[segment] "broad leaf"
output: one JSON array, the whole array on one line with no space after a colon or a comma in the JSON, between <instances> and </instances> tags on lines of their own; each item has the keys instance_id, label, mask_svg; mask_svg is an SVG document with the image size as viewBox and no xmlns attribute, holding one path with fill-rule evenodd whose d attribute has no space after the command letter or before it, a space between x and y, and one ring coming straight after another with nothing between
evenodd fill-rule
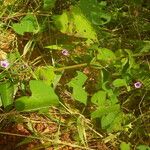
<instances>
[{"instance_id":1,"label":"broad leaf","mask_svg":"<svg viewBox=\"0 0 150 150\"><path fill-rule=\"evenodd\" d=\"M100 60L105 61L109 63L115 60L116 58L116 57L113 51L110 50L106 48L99 48L98 51L97 59Z\"/></svg>"},{"instance_id":2,"label":"broad leaf","mask_svg":"<svg viewBox=\"0 0 150 150\"><path fill-rule=\"evenodd\" d=\"M51 85L54 80L55 76L54 69L52 66L47 66L43 67L38 67L36 71L35 72L35 73L38 78L38 79L43 80L46 84Z\"/></svg>"},{"instance_id":3,"label":"broad leaf","mask_svg":"<svg viewBox=\"0 0 150 150\"><path fill-rule=\"evenodd\" d=\"M8 108L13 104L13 100L14 88L11 82L7 81L6 82L0 83L0 91L1 103L3 107L7 109Z\"/></svg>"},{"instance_id":4,"label":"broad leaf","mask_svg":"<svg viewBox=\"0 0 150 150\"><path fill-rule=\"evenodd\" d=\"M107 129L108 126L112 123L116 116L116 113L112 112L111 113L107 113L109 114L103 116L101 119L101 123L102 129Z\"/></svg>"},{"instance_id":5,"label":"broad leaf","mask_svg":"<svg viewBox=\"0 0 150 150\"><path fill-rule=\"evenodd\" d=\"M91 12L91 15L92 23L96 25L103 25L108 23L108 21L109 23L111 19L110 15L107 14L102 12L100 13L95 12Z\"/></svg>"},{"instance_id":6,"label":"broad leaf","mask_svg":"<svg viewBox=\"0 0 150 150\"><path fill-rule=\"evenodd\" d=\"M85 104L86 106L87 100L87 93L83 88L83 86L86 80L87 80L87 76L81 72L78 71L77 73L79 74L68 83L68 86L73 88L73 92L72 95L74 99L79 101L80 102Z\"/></svg>"},{"instance_id":7,"label":"broad leaf","mask_svg":"<svg viewBox=\"0 0 150 150\"><path fill-rule=\"evenodd\" d=\"M116 131L123 130L123 120L125 123L125 118L122 112L121 111L119 112L114 113L116 114L116 115L114 119L109 126L108 128L107 126L107 132L111 132Z\"/></svg>"},{"instance_id":8,"label":"broad leaf","mask_svg":"<svg viewBox=\"0 0 150 150\"><path fill-rule=\"evenodd\" d=\"M118 87L127 86L126 81L125 79L117 79L113 81L113 85L116 87Z\"/></svg>"},{"instance_id":9,"label":"broad leaf","mask_svg":"<svg viewBox=\"0 0 150 150\"><path fill-rule=\"evenodd\" d=\"M55 15L53 18L55 24L58 29L63 33L65 33L65 34L74 36L84 38L95 40L97 40L97 36L95 31L91 24L82 13L82 12L79 8L75 7L74 6L70 12L66 11L64 11L62 15Z\"/></svg>"},{"instance_id":10,"label":"broad leaf","mask_svg":"<svg viewBox=\"0 0 150 150\"><path fill-rule=\"evenodd\" d=\"M138 147L137 145L137 150L150 150L150 147L146 145L139 145Z\"/></svg>"},{"instance_id":11,"label":"broad leaf","mask_svg":"<svg viewBox=\"0 0 150 150\"><path fill-rule=\"evenodd\" d=\"M30 32L37 33L39 31L39 27L35 16L31 14L29 14L23 18L20 22L21 23L14 23L12 26L13 30L17 33L21 35L24 35L25 32Z\"/></svg>"},{"instance_id":12,"label":"broad leaf","mask_svg":"<svg viewBox=\"0 0 150 150\"><path fill-rule=\"evenodd\" d=\"M130 150L130 143L128 143L122 142L120 145L120 149L123 150Z\"/></svg>"},{"instance_id":13,"label":"broad leaf","mask_svg":"<svg viewBox=\"0 0 150 150\"><path fill-rule=\"evenodd\" d=\"M54 7L55 5L56 0L44 0L44 3L43 8L46 10L48 10Z\"/></svg>"},{"instance_id":14,"label":"broad leaf","mask_svg":"<svg viewBox=\"0 0 150 150\"><path fill-rule=\"evenodd\" d=\"M100 118L104 115L107 115L108 113L115 112L120 112L120 106L117 104L116 104L112 106L106 106L108 107L105 106L97 108L97 110L95 110L95 111L91 113L91 117L94 118Z\"/></svg>"},{"instance_id":15,"label":"broad leaf","mask_svg":"<svg viewBox=\"0 0 150 150\"><path fill-rule=\"evenodd\" d=\"M88 19L91 22L95 25L103 25L109 22L110 22L111 18L111 17L108 13L108 11L105 11L106 5L107 3L105 1L101 1L100 3L96 0L80 0L78 6L79 4L79 6L83 13Z\"/></svg>"},{"instance_id":16,"label":"broad leaf","mask_svg":"<svg viewBox=\"0 0 150 150\"><path fill-rule=\"evenodd\" d=\"M100 106L104 106L106 99L106 92L104 91L99 91L93 95L91 99L91 103L92 102L97 105Z\"/></svg>"},{"instance_id":17,"label":"broad leaf","mask_svg":"<svg viewBox=\"0 0 150 150\"><path fill-rule=\"evenodd\" d=\"M31 80L29 86L30 84L30 89L32 93L32 95L30 97L26 96L19 98L15 101L15 106L18 111L30 111L39 110L39 109L48 107L52 105L57 105L59 104L59 100L57 95L55 93L52 87L46 84L42 81L38 80Z\"/></svg>"}]
</instances>

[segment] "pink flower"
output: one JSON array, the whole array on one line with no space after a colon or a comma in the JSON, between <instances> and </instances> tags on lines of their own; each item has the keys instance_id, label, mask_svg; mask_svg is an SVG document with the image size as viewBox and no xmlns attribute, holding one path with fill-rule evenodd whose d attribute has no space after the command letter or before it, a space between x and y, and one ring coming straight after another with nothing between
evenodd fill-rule
<instances>
[{"instance_id":1,"label":"pink flower","mask_svg":"<svg viewBox=\"0 0 150 150\"><path fill-rule=\"evenodd\" d=\"M4 60L0 61L0 63L1 67L6 68L8 68L9 64L8 60Z\"/></svg>"},{"instance_id":2,"label":"pink flower","mask_svg":"<svg viewBox=\"0 0 150 150\"><path fill-rule=\"evenodd\" d=\"M137 88L141 88L142 84L141 82L136 82L135 84L134 82L134 87Z\"/></svg>"},{"instance_id":3,"label":"pink flower","mask_svg":"<svg viewBox=\"0 0 150 150\"><path fill-rule=\"evenodd\" d=\"M62 53L64 56L68 56L69 54L68 50L64 49L63 48Z\"/></svg>"}]
</instances>

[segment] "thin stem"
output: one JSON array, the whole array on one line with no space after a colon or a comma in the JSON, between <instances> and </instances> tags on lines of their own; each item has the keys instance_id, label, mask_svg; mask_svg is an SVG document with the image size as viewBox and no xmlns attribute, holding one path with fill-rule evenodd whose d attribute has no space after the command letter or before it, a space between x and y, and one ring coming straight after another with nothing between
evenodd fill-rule
<instances>
[{"instance_id":1,"label":"thin stem","mask_svg":"<svg viewBox=\"0 0 150 150\"><path fill-rule=\"evenodd\" d=\"M70 69L78 68L87 66L89 64L85 63L84 64L80 64L69 66L67 66L59 68L55 68L54 71L62 71Z\"/></svg>"},{"instance_id":2,"label":"thin stem","mask_svg":"<svg viewBox=\"0 0 150 150\"><path fill-rule=\"evenodd\" d=\"M74 147L87 150L95 150L87 147L83 147L78 145L65 142L59 141L60 140L56 141L58 140L52 140L48 137L49 138L44 138L44 140L47 140L45 141L52 143L53 144L57 144L69 146L76 148ZM31 136L18 134L6 132L0 132L0 134L7 135L17 136L27 138L29 138L41 140L42 139L43 141L43 138L39 136L38 137L36 136Z\"/></svg>"}]
</instances>

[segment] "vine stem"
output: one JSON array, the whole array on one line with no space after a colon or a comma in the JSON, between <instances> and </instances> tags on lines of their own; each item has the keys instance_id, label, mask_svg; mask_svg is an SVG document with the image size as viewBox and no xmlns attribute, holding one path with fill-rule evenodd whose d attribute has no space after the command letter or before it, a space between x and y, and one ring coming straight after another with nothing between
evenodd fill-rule
<instances>
[{"instance_id":1,"label":"vine stem","mask_svg":"<svg viewBox=\"0 0 150 150\"><path fill-rule=\"evenodd\" d=\"M70 69L78 68L87 66L89 64L85 63L82 63L84 64L80 64L69 66L67 66L59 68L55 68L54 71L62 71Z\"/></svg>"}]
</instances>

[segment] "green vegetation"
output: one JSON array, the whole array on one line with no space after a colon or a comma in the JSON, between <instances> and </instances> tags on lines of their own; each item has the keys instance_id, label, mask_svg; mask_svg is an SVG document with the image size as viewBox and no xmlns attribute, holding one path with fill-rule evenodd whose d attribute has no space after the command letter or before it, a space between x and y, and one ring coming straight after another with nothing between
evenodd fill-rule
<instances>
[{"instance_id":1,"label":"green vegetation","mask_svg":"<svg viewBox=\"0 0 150 150\"><path fill-rule=\"evenodd\" d=\"M119 0L58 0L1 0L0 3L0 123L0 140L5 149L11 149L5 145L9 145L13 149L31 149L35 150L42 149L66 150L68 149L106 150L110 149L115 150L119 149L124 150L150 150L149 144L150 114L149 108L150 104L150 3L146 0L129 0L131 1ZM7 137L14 137L13 142L7 141Z\"/></svg>"}]
</instances>

